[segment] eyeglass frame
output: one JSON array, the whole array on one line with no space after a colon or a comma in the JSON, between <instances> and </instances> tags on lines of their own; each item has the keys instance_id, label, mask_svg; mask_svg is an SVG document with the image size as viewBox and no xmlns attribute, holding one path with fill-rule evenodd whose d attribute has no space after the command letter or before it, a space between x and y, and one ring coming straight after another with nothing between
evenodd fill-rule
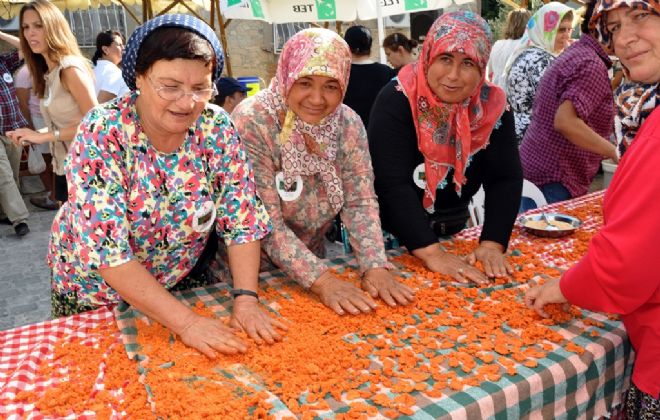
<instances>
[{"instance_id":1,"label":"eyeglass frame","mask_svg":"<svg viewBox=\"0 0 660 420\"><path fill-rule=\"evenodd\" d=\"M193 101L197 103L202 102L207 102L212 100L218 93L216 85L212 84L211 88L196 91L192 91L186 92L182 88L178 87L170 87L162 85L162 84L158 87L156 86L156 82L152 80L151 76L147 74L147 78L151 84L158 96L162 99L166 101L170 101L175 102L180 100L185 96L190 96ZM175 99L171 99L163 97L161 93L164 89L168 89L171 91L177 91L181 94ZM202 99L198 96L200 91L211 91L211 96L207 99Z\"/></svg>"}]
</instances>

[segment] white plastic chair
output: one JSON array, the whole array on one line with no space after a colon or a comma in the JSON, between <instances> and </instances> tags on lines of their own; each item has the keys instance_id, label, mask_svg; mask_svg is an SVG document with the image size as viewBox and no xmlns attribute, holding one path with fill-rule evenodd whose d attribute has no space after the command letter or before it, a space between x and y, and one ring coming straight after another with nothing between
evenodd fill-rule
<instances>
[{"instance_id":1,"label":"white plastic chair","mask_svg":"<svg viewBox=\"0 0 660 420\"><path fill-rule=\"evenodd\" d=\"M533 200L536 204L537 208L543 206L547 205L547 202L542 192L535 184L525 179L523 181L522 197L527 197Z\"/></svg>"},{"instance_id":2,"label":"white plastic chair","mask_svg":"<svg viewBox=\"0 0 660 420\"><path fill-rule=\"evenodd\" d=\"M472 198L468 206L468 209L472 226L477 226L483 224L485 212L484 206L485 200L485 192L482 185L479 190L475 194Z\"/></svg>"},{"instance_id":3,"label":"white plastic chair","mask_svg":"<svg viewBox=\"0 0 660 420\"><path fill-rule=\"evenodd\" d=\"M473 226L483 225L485 212L484 206L485 200L485 192L481 186L480 188L472 198L468 208L470 215L470 219ZM541 190L534 184L525 179L523 181L522 196L530 198L535 202L537 207L546 206L547 202Z\"/></svg>"}]
</instances>

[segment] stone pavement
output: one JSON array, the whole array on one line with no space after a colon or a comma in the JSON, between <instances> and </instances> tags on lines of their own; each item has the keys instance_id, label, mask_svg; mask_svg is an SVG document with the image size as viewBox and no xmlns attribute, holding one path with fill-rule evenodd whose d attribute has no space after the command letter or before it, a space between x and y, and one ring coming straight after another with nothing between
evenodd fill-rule
<instances>
[{"instance_id":1,"label":"stone pavement","mask_svg":"<svg viewBox=\"0 0 660 420\"><path fill-rule=\"evenodd\" d=\"M42 321L48 319L50 315L50 276L48 267L45 260L52 221L57 212L43 210L35 207L29 203L29 198L33 195L42 195L43 186L36 175L22 178L22 192L30 213L30 217L27 222L31 232L23 237L16 237L12 225L0 225L0 331L19 326Z\"/></svg>"}]
</instances>

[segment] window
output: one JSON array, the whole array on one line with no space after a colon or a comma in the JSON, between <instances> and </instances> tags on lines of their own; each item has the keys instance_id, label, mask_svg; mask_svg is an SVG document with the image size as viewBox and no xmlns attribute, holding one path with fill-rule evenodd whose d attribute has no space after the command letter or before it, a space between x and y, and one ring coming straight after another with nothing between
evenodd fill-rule
<instances>
[{"instance_id":1,"label":"window","mask_svg":"<svg viewBox=\"0 0 660 420\"><path fill-rule=\"evenodd\" d=\"M95 47L96 36L100 32L107 30L117 30L126 37L126 20L125 13L122 6L113 4L109 6L101 6L95 9L91 8L87 10L73 11L66 10L65 14L80 47Z\"/></svg>"},{"instance_id":2,"label":"window","mask_svg":"<svg viewBox=\"0 0 660 420\"><path fill-rule=\"evenodd\" d=\"M308 23L285 23L283 24L273 24L273 46L275 54L280 54L284 45L286 41L290 38L296 33L304 29L311 27L312 25Z\"/></svg>"}]
</instances>

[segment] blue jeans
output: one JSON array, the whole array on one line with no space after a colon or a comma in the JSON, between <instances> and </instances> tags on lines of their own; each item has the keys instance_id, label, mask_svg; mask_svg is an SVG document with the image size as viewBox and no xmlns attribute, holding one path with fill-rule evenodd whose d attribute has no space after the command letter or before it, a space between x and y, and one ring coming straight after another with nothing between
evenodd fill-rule
<instances>
[{"instance_id":1,"label":"blue jeans","mask_svg":"<svg viewBox=\"0 0 660 420\"><path fill-rule=\"evenodd\" d=\"M560 183L551 183L541 186L540 188L548 204L566 200L572 198L570 192ZM532 209L537 208L536 203L532 199L523 196L521 200L521 204L518 212L523 212Z\"/></svg>"}]
</instances>

